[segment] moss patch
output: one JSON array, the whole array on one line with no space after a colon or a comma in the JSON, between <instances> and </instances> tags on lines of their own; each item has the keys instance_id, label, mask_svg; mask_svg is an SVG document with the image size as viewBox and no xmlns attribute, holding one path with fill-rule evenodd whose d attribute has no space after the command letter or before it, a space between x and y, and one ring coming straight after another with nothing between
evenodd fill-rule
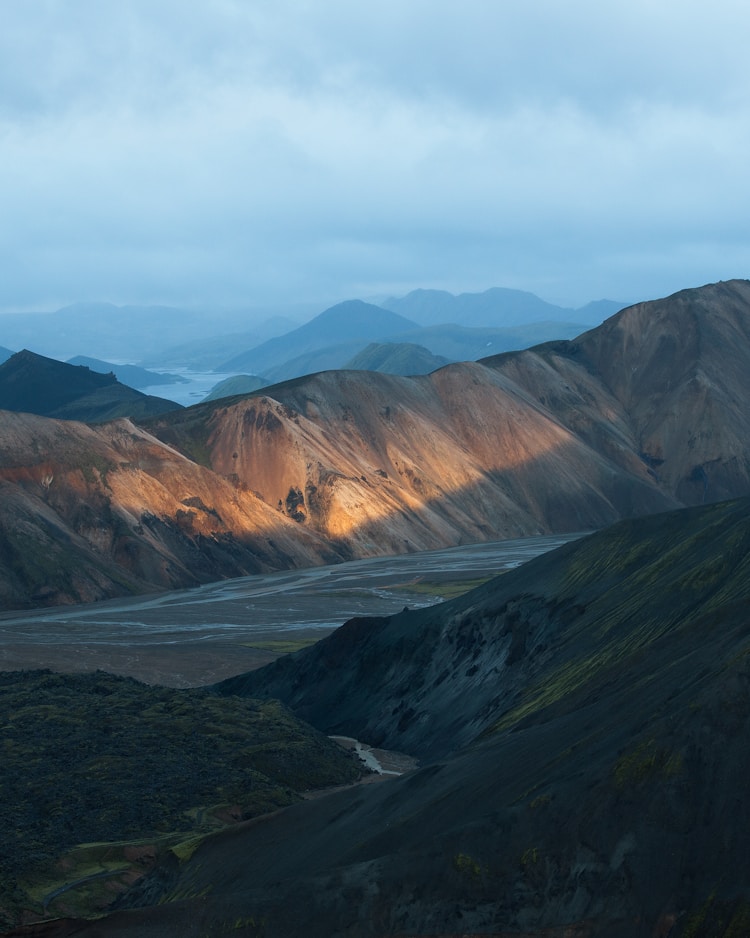
<instances>
[{"instance_id":1,"label":"moss patch","mask_svg":"<svg viewBox=\"0 0 750 938\"><path fill-rule=\"evenodd\" d=\"M215 696L204 690L151 687L136 681L103 673L72 675L35 671L0 673L0 799L4 807L0 820L0 907L18 908L24 902L43 914L43 898L71 879L91 879L91 892L99 894L109 868L122 869L122 851L108 854L89 849L59 868L58 861L78 844L103 841L107 844L145 838L187 843L193 835L211 830L228 821L249 818L295 802L302 791L353 782L361 775L358 760L309 726L299 721L279 702Z\"/></svg>"}]
</instances>

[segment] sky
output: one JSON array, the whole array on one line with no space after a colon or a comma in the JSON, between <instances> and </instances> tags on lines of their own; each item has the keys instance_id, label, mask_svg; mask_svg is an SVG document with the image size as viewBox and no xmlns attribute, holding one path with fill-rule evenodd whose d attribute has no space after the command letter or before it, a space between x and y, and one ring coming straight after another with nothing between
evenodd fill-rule
<instances>
[{"instance_id":1,"label":"sky","mask_svg":"<svg viewBox=\"0 0 750 938\"><path fill-rule=\"evenodd\" d=\"M607 0L462 0L380 0L379 4L339 0L117 0L0 0L0 311L47 310L80 300L267 309L403 294L420 287L472 293L498 286L527 290L568 307L603 298L632 303L722 279L750 276L750 55L750 4L725 0Z\"/></svg>"}]
</instances>

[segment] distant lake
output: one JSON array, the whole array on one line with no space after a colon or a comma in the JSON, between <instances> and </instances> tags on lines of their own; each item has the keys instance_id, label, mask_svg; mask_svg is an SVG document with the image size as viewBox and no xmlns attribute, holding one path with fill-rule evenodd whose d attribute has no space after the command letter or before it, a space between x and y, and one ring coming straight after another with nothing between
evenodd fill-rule
<instances>
[{"instance_id":1,"label":"distant lake","mask_svg":"<svg viewBox=\"0 0 750 938\"><path fill-rule=\"evenodd\" d=\"M184 406L200 403L215 385L237 373L196 372L185 369L169 369L168 373L183 377L187 383L155 385L140 389L145 394L152 395L174 401Z\"/></svg>"}]
</instances>

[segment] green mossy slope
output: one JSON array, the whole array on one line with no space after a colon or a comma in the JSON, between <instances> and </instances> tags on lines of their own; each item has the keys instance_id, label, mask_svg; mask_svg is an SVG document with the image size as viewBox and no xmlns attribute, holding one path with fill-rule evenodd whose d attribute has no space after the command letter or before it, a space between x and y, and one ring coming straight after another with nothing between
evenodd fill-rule
<instances>
[{"instance_id":1,"label":"green mossy slope","mask_svg":"<svg viewBox=\"0 0 750 938\"><path fill-rule=\"evenodd\" d=\"M199 689L180 690L147 686L136 681L107 674L66 675L35 671L0 673L0 755L4 769L0 775L0 906L15 908L29 902L18 886L36 880L52 882L62 874L52 872L59 857L79 843L116 841L179 834L179 839L217 827L217 814L239 821L299 801L301 791L352 782L360 776L360 767L350 754L296 718L278 702L211 697Z\"/></svg>"}]
</instances>

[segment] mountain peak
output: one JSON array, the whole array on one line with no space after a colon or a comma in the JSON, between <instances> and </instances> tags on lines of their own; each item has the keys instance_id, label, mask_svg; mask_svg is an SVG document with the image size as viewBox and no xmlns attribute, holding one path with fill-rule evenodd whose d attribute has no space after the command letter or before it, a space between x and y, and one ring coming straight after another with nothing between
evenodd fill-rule
<instances>
[{"instance_id":1,"label":"mountain peak","mask_svg":"<svg viewBox=\"0 0 750 938\"><path fill-rule=\"evenodd\" d=\"M385 308L356 299L352 299L337 304L325 310L307 324L307 326L343 327L347 336L353 335L356 330L365 330L368 337L375 332L382 335L414 329L418 326L414 321Z\"/></svg>"}]
</instances>

